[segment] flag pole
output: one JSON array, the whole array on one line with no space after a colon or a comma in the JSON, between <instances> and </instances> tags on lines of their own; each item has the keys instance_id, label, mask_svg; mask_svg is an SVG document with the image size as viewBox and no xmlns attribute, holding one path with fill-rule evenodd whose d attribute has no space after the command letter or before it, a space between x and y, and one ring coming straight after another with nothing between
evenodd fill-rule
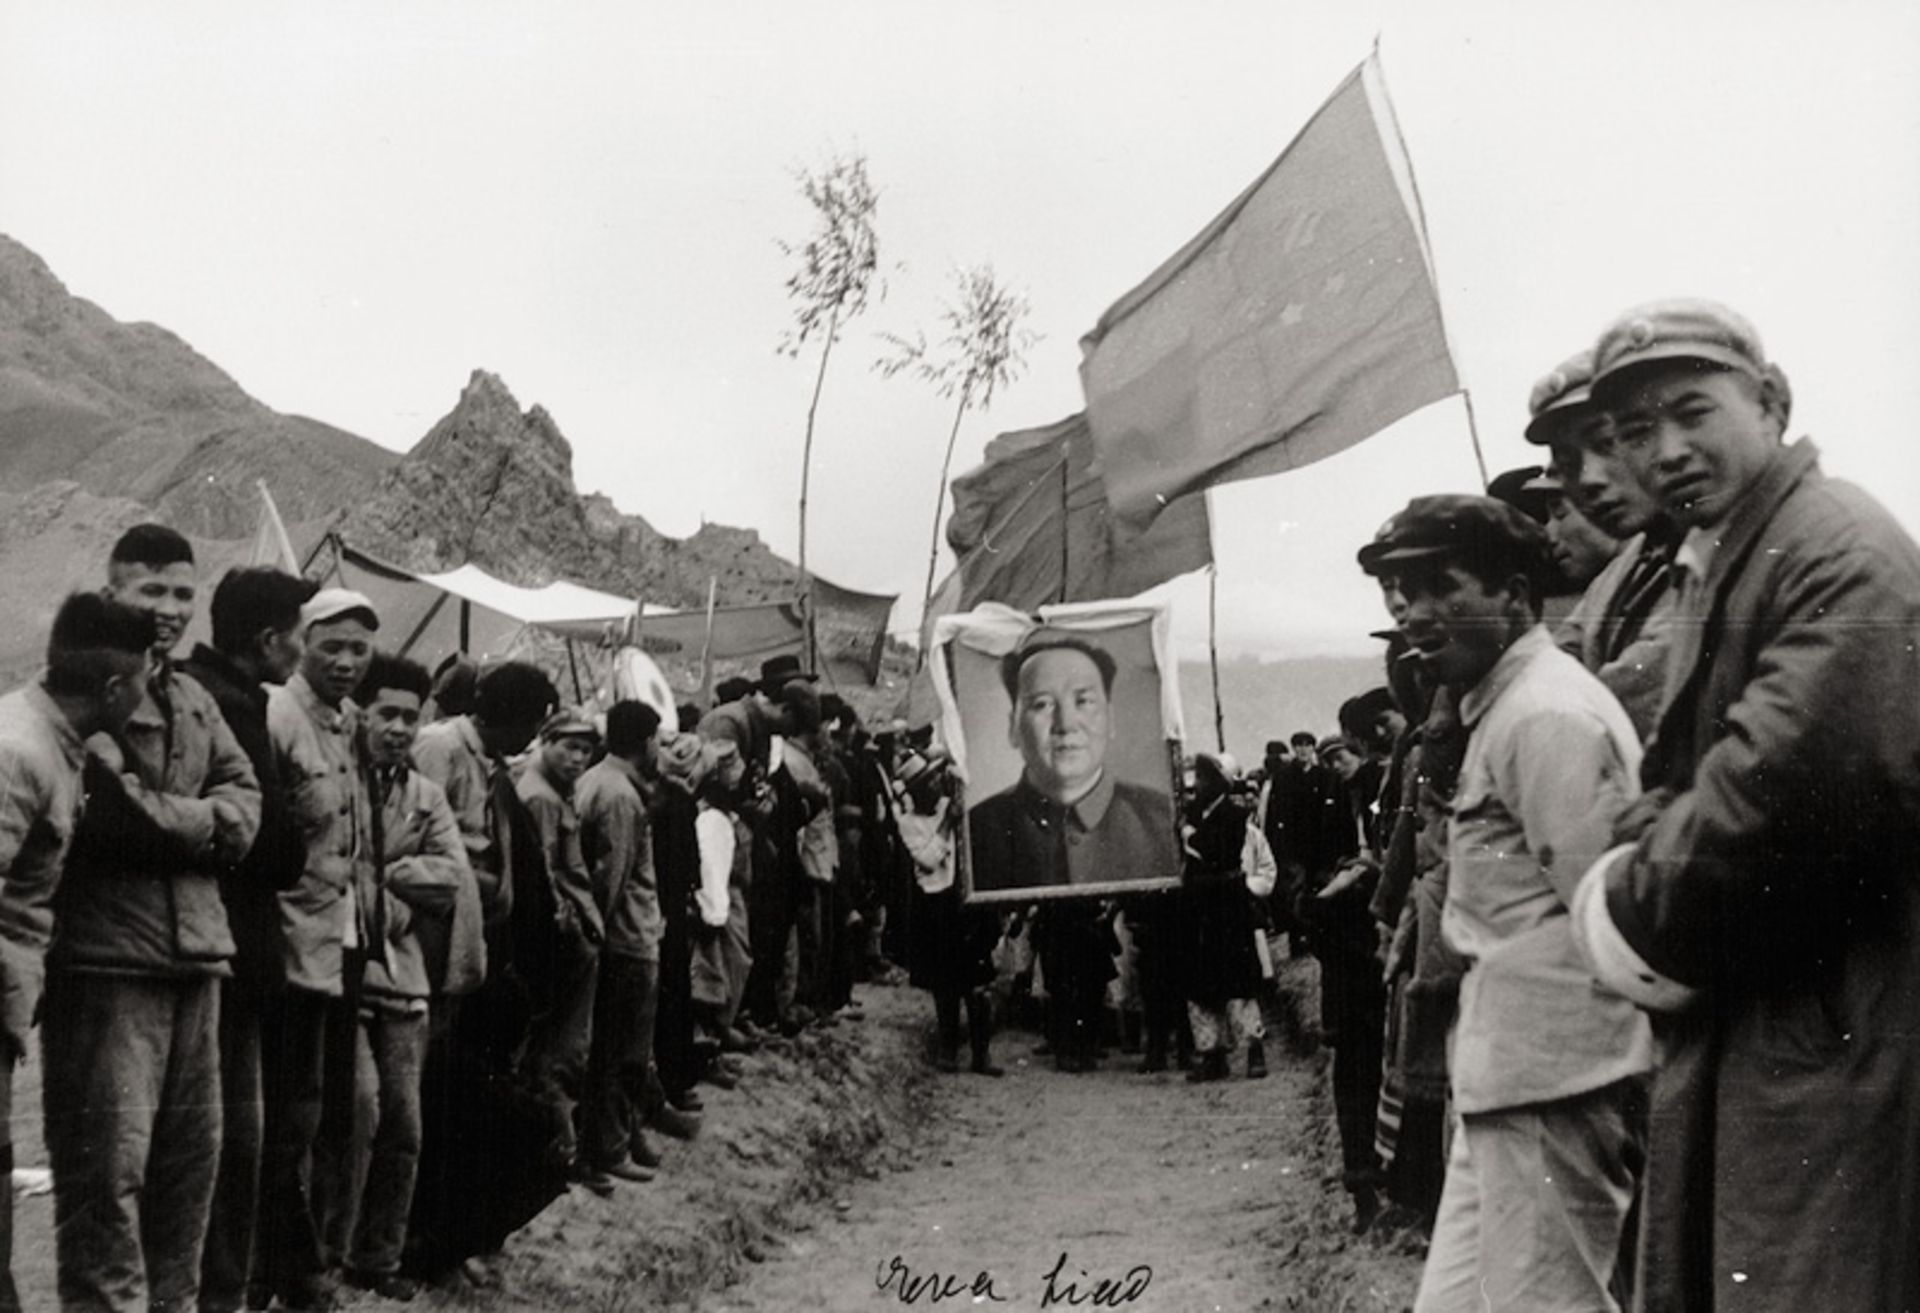
<instances>
[{"instance_id":1,"label":"flag pole","mask_svg":"<svg viewBox=\"0 0 1920 1313\"><path fill-rule=\"evenodd\" d=\"M1217 746L1223 754L1226 750L1224 723L1224 712L1221 699L1217 634L1217 563L1209 565L1208 632L1210 672Z\"/></svg>"},{"instance_id":2,"label":"flag pole","mask_svg":"<svg viewBox=\"0 0 1920 1313\"><path fill-rule=\"evenodd\" d=\"M1470 438L1474 455L1484 490L1490 485L1490 478L1478 432L1470 389L1462 387L1460 394L1464 400Z\"/></svg>"},{"instance_id":3,"label":"flag pole","mask_svg":"<svg viewBox=\"0 0 1920 1313\"><path fill-rule=\"evenodd\" d=\"M1060 463L1061 477L1060 483L1061 503L1061 577L1059 601L1063 605L1069 600L1070 530L1070 463L1063 448L1063 455Z\"/></svg>"},{"instance_id":4,"label":"flag pole","mask_svg":"<svg viewBox=\"0 0 1920 1313\"><path fill-rule=\"evenodd\" d=\"M1422 200L1409 149L1386 87L1380 49L1380 34L1376 32L1369 59L1378 70L1379 104L1405 166L1406 182L1420 244L1433 290L1436 315L1449 357L1457 363L1441 302L1440 289ZM1459 391L1465 402L1470 438L1483 489L1491 483L1479 436L1470 389L1463 386Z\"/></svg>"}]
</instances>

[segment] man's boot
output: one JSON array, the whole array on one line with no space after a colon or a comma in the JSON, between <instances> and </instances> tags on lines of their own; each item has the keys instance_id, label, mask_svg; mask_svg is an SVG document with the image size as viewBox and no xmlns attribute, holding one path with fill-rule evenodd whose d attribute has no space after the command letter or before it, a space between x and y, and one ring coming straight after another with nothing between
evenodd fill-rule
<instances>
[{"instance_id":1,"label":"man's boot","mask_svg":"<svg viewBox=\"0 0 1920 1313\"><path fill-rule=\"evenodd\" d=\"M1261 1079L1269 1075L1265 1057L1263 1041L1258 1038L1249 1040L1247 1059L1247 1075L1249 1079Z\"/></svg>"},{"instance_id":2,"label":"man's boot","mask_svg":"<svg viewBox=\"0 0 1920 1313\"><path fill-rule=\"evenodd\" d=\"M971 1070L977 1074L993 1077L1005 1076L1004 1070L991 1062L990 1053L991 1023L990 1001L985 990L978 990L971 994L968 1001L968 1022L971 1053Z\"/></svg>"},{"instance_id":3,"label":"man's boot","mask_svg":"<svg viewBox=\"0 0 1920 1313\"><path fill-rule=\"evenodd\" d=\"M1188 1071L1186 1079L1191 1083L1203 1083L1224 1080L1228 1074L1226 1053L1221 1050L1210 1050L1196 1055L1192 1065Z\"/></svg>"}]
</instances>

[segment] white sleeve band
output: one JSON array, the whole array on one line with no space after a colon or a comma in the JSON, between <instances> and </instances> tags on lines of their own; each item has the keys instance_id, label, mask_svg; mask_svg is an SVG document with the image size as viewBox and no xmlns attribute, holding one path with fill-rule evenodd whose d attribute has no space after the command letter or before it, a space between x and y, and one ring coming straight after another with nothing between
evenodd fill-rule
<instances>
[{"instance_id":1,"label":"white sleeve band","mask_svg":"<svg viewBox=\"0 0 1920 1313\"><path fill-rule=\"evenodd\" d=\"M1571 907L1571 928L1574 939L1600 983L1647 1011L1680 1012L1691 1006L1700 992L1655 972L1628 942L1610 916L1605 887L1612 871L1635 851L1630 844L1610 849L1595 862L1578 883Z\"/></svg>"}]
</instances>

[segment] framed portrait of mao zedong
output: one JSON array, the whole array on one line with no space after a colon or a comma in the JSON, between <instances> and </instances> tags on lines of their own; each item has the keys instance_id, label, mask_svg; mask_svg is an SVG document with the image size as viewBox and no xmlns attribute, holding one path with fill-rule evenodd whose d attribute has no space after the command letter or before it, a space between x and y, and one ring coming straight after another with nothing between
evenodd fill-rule
<instances>
[{"instance_id":1,"label":"framed portrait of mao zedong","mask_svg":"<svg viewBox=\"0 0 1920 1313\"><path fill-rule=\"evenodd\" d=\"M967 900L984 902L1095 896L1175 887L1181 871L1177 813L1183 731L1166 604L1098 601L1060 605L1031 615L991 603L935 622L930 668L940 706L939 739L953 757L965 807L959 878Z\"/></svg>"}]
</instances>

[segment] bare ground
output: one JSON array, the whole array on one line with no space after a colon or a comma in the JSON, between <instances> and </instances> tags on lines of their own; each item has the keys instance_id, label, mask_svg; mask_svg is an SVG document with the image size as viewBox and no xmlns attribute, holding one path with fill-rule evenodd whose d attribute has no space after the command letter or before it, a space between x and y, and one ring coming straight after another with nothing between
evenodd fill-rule
<instances>
[{"instance_id":1,"label":"bare ground","mask_svg":"<svg viewBox=\"0 0 1920 1313\"><path fill-rule=\"evenodd\" d=\"M509 1242L502 1286L483 1290L458 1281L423 1294L414 1307L453 1309L681 1309L693 1313L771 1313L889 1307L1110 1308L1179 1313L1264 1309L1392 1313L1409 1305L1420 1262L1402 1235L1351 1237L1337 1174L1322 1055L1312 1050L1313 970L1300 960L1283 964L1282 1009L1270 1019L1271 1078L1190 1086L1178 1074L1143 1076L1117 1054L1093 1075L1062 1075L1031 1053L1035 1037L1017 1032L995 1038L1005 1079L935 1075L923 1059L931 1003L914 990L861 987L867 1016L752 1055L739 1090L707 1092L706 1128L694 1142L660 1141L667 1163L658 1179L603 1200L579 1190L559 1200ZM53 1308L50 1196L20 1198L15 1266L26 1308ZM40 1164L38 1079L28 1068L16 1077L16 1139L23 1165ZM380 1309L382 1301L361 1295L349 1308Z\"/></svg>"}]
</instances>

